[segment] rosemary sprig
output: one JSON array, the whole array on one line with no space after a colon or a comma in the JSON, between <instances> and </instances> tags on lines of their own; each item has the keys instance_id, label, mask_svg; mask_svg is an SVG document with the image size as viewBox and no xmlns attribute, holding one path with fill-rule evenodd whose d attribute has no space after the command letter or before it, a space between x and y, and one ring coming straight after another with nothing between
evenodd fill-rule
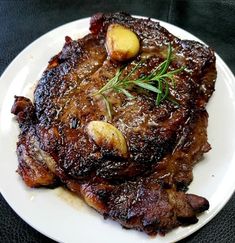
<instances>
[{"instance_id":1,"label":"rosemary sprig","mask_svg":"<svg viewBox=\"0 0 235 243\"><path fill-rule=\"evenodd\" d=\"M129 90L135 86L137 86L143 89L156 93L156 105L159 105L163 100L167 99L171 101L173 100L167 96L169 96L169 85L170 87L169 80L174 88L175 85L174 75L184 70L184 67L174 70L168 71L169 66L172 60L172 48L170 44L168 47L167 58L154 69L150 74L141 76L141 77L134 80L131 79L131 77L143 64L144 60L142 60L134 66L130 72L124 77L123 76L124 67L118 69L114 77L109 80L100 90L92 95L101 95L105 102L110 119L112 117L111 110L112 110L110 102L105 94L111 90L115 92L122 93L128 97L128 98L133 99L134 97ZM176 103L175 101L172 103Z\"/></svg>"}]
</instances>

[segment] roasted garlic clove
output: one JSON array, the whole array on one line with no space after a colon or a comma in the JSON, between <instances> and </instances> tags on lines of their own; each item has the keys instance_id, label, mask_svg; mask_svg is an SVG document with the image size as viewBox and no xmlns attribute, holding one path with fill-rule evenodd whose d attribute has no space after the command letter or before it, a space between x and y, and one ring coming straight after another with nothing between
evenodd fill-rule
<instances>
[{"instance_id":1,"label":"roasted garlic clove","mask_svg":"<svg viewBox=\"0 0 235 243\"><path fill-rule=\"evenodd\" d=\"M128 155L127 150L127 146L126 141L123 135L117 128L110 124L106 122L100 121L92 121L88 124L87 129L88 135L92 138L97 145L104 148L109 150L113 150L113 152L117 153L118 156L126 158Z\"/></svg>"},{"instance_id":2,"label":"roasted garlic clove","mask_svg":"<svg viewBox=\"0 0 235 243\"><path fill-rule=\"evenodd\" d=\"M106 46L108 53L112 60L113 59L119 61L125 61L136 56L138 54L140 47L139 39L135 33L129 29L121 25L117 24L110 24L107 30L106 41Z\"/></svg>"}]
</instances>

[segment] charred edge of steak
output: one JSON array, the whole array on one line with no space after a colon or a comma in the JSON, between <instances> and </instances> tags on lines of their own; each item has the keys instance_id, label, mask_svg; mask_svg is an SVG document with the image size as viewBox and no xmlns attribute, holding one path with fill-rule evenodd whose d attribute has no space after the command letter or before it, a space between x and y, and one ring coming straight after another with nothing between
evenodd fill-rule
<instances>
[{"instance_id":1,"label":"charred edge of steak","mask_svg":"<svg viewBox=\"0 0 235 243\"><path fill-rule=\"evenodd\" d=\"M194 165L202 158L203 154L207 152L211 149L210 145L207 140L207 132L208 118L208 114L205 109L201 109L192 111L192 114L185 125L178 139L178 143L171 155L167 155L160 163L156 164L154 177L162 178L161 180L170 185L176 185L178 190L187 190L187 187L191 182L193 178L192 170ZM164 171L168 171L168 176L164 177Z\"/></svg>"},{"instance_id":2,"label":"charred edge of steak","mask_svg":"<svg viewBox=\"0 0 235 243\"><path fill-rule=\"evenodd\" d=\"M11 113L15 115L20 127L22 132L26 130L33 124L36 122L35 109L30 99L20 96L15 96L15 100L13 105L11 109Z\"/></svg>"},{"instance_id":3,"label":"charred edge of steak","mask_svg":"<svg viewBox=\"0 0 235 243\"><path fill-rule=\"evenodd\" d=\"M22 177L27 186L32 187L40 187L44 186L46 187L53 188L59 185L60 183L57 176L55 175L53 167L55 163L49 154L40 149L37 137L36 138L35 132L33 128L32 128L26 133L19 135L19 140L17 144L17 154L19 162L17 171Z\"/></svg>"},{"instance_id":4,"label":"charred edge of steak","mask_svg":"<svg viewBox=\"0 0 235 243\"><path fill-rule=\"evenodd\" d=\"M209 204L208 200L202 197L192 194L186 194L187 198L188 201L193 209L196 213L200 213L205 211L209 209Z\"/></svg>"},{"instance_id":5,"label":"charred edge of steak","mask_svg":"<svg viewBox=\"0 0 235 243\"><path fill-rule=\"evenodd\" d=\"M59 123L58 116L61 110L64 111L68 105L70 108L70 103L74 102L74 97L79 98L76 94L76 90L78 89L81 82L86 80L90 80L90 78L102 65L107 55L104 45L100 43L101 41L90 34L80 39L72 41L70 37L66 37L66 41L61 52L55 56L50 60L47 68L39 81L34 94L34 104L36 112L36 115L40 123L46 126L51 124L52 121ZM66 117L71 115L65 114ZM67 98L66 102L64 101Z\"/></svg>"},{"instance_id":6,"label":"charred edge of steak","mask_svg":"<svg viewBox=\"0 0 235 243\"><path fill-rule=\"evenodd\" d=\"M144 232L150 235L156 235L157 233L164 234L168 232L172 229L178 226L192 224L197 222L197 213L203 212L209 208L209 203L205 198L191 194L187 194L171 189L167 190L161 187L161 185L150 179L145 179L133 182L129 182L114 186L101 182L96 182L84 184L78 184L76 181L68 180L67 183L68 188L82 197L88 205L92 207L100 213L106 218L110 218L120 223L124 228L131 229L136 229Z\"/></svg>"}]
</instances>

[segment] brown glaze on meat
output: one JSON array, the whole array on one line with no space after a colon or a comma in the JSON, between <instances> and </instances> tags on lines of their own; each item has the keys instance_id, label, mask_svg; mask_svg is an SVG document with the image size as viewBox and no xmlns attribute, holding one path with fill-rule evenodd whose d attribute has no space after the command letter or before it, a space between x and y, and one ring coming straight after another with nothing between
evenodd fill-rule
<instances>
[{"instance_id":1,"label":"brown glaze on meat","mask_svg":"<svg viewBox=\"0 0 235 243\"><path fill-rule=\"evenodd\" d=\"M144 231L148 234L164 233L180 225L193 223L197 222L196 214L209 208L208 200L198 196L184 193L192 179L192 167L210 148L207 139L207 121L208 117L205 106L213 92L216 76L214 51L199 42L178 39L157 23L149 19L136 19L125 13L107 14L100 13L92 17L90 27L91 33L81 39L74 41L68 37L62 51L51 59L36 88L34 95L34 103L23 97L16 97L15 102L12 108L12 113L16 115L21 129L17 150L19 165L18 171L27 185L32 187L57 185L59 182L78 194L92 207L105 216L114 219L125 227ZM94 95L116 72L123 64L112 60L108 57L105 45L105 37L108 26L114 23L121 24L135 32L139 38L141 48L139 54L135 59L125 63L126 67L123 76L128 73L136 62L144 59L144 64L135 74L136 78L144 74L148 74L166 58L167 46L171 43L173 50L173 59L168 70L173 70L183 66L187 67L183 71L175 76L176 83L175 87L170 86L170 97L178 102L178 106L166 99L159 106L155 106L155 97L152 93L137 89L129 90L136 99L130 99L120 93L110 92L106 95L112 104L113 120L109 119L104 101L101 96ZM126 141L127 153L124 157L112 150L113 146L103 146L97 143L88 135L87 128L90 121L104 121L110 123L122 133Z\"/></svg>"}]
</instances>

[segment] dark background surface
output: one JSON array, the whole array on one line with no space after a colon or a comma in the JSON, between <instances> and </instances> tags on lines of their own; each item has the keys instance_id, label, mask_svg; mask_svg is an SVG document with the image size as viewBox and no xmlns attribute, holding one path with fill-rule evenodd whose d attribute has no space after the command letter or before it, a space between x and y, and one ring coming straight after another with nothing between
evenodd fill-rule
<instances>
[{"instance_id":1,"label":"dark background surface","mask_svg":"<svg viewBox=\"0 0 235 243\"><path fill-rule=\"evenodd\" d=\"M17 54L33 41L50 30L56 27L74 20L90 16L96 12L125 11L133 14L152 17L174 24L192 33L212 47L222 58L235 74L235 50L234 46L235 38L235 1L231 0L207 0L203 1L197 0L160 0L156 1L144 0L139 1L137 0L93 1L89 0L85 1L73 0L74 1L56 0L40 1L36 0L26 1L6 1L0 0L0 72L1 74ZM181 242L235 242L235 194L219 214L205 226L201 229ZM7 204L0 194L0 242L6 243L23 242L54 242L33 229L20 219ZM78 242L83 243L77 235ZM89 229L91 233L93 229Z\"/></svg>"}]
</instances>

